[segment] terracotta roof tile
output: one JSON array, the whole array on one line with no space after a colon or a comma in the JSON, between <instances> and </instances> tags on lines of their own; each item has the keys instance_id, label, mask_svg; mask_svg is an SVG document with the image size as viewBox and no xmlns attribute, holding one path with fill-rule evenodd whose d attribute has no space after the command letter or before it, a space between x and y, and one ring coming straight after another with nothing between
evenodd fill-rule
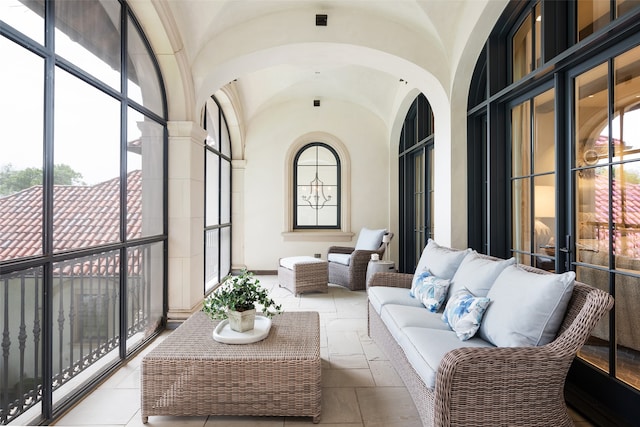
<instances>
[{"instance_id":1,"label":"terracotta roof tile","mask_svg":"<svg viewBox=\"0 0 640 427\"><path fill-rule=\"evenodd\" d=\"M91 186L68 186L58 185L54 186L54 247L56 251L92 246L119 241L119 219L120 211L119 188L119 177ZM41 255L42 251L42 186L34 186L14 194L0 198L0 260L4 260ZM129 172L127 193L128 213L127 221L129 238L140 236L142 218L141 213L141 170Z\"/></svg>"}]
</instances>

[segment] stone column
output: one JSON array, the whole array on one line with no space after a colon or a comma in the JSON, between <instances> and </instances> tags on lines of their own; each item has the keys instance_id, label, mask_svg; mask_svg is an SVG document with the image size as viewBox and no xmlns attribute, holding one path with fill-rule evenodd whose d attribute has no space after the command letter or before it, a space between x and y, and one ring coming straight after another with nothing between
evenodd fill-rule
<instances>
[{"instance_id":1,"label":"stone column","mask_svg":"<svg viewBox=\"0 0 640 427\"><path fill-rule=\"evenodd\" d=\"M207 132L194 122L180 121L168 122L169 139L168 156L169 163L168 192L168 225L169 229L168 244L168 320L179 320L187 318L190 314L199 309L204 293L204 199L205 195L204 144Z\"/></svg>"}]
</instances>

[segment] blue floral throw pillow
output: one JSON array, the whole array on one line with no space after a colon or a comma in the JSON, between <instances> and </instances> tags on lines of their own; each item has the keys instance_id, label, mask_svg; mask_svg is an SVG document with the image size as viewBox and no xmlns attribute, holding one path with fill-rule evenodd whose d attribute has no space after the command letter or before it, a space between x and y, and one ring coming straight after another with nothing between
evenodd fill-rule
<instances>
[{"instance_id":1,"label":"blue floral throw pillow","mask_svg":"<svg viewBox=\"0 0 640 427\"><path fill-rule=\"evenodd\" d=\"M446 298L450 284L450 280L443 279L432 276L427 276L422 280L422 284L417 286L415 292L416 296L430 312L437 312L443 304Z\"/></svg>"},{"instance_id":2,"label":"blue floral throw pillow","mask_svg":"<svg viewBox=\"0 0 640 427\"><path fill-rule=\"evenodd\" d=\"M465 341L474 336L480 326L483 315L491 300L485 297L476 297L465 288L452 295L446 305L442 318L442 320L446 323L453 329L460 340Z\"/></svg>"},{"instance_id":3,"label":"blue floral throw pillow","mask_svg":"<svg viewBox=\"0 0 640 427\"><path fill-rule=\"evenodd\" d=\"M421 285L424 279L430 275L429 271L425 270L424 271L418 274L414 275L411 288L409 292L410 296L416 298L417 296L415 292L417 287Z\"/></svg>"}]
</instances>

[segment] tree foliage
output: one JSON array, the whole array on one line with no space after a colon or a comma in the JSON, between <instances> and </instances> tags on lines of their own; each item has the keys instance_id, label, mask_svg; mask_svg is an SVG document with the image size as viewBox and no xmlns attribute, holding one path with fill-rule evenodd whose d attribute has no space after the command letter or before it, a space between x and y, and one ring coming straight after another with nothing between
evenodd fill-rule
<instances>
[{"instance_id":1,"label":"tree foliage","mask_svg":"<svg viewBox=\"0 0 640 427\"><path fill-rule=\"evenodd\" d=\"M12 194L36 185L42 185L43 179L43 173L41 168L37 168L31 167L19 170L15 170L11 164L7 164L0 167L0 196L4 196ZM54 167L54 184L59 185L85 185L82 174L74 170L69 166L65 164L56 164Z\"/></svg>"}]
</instances>

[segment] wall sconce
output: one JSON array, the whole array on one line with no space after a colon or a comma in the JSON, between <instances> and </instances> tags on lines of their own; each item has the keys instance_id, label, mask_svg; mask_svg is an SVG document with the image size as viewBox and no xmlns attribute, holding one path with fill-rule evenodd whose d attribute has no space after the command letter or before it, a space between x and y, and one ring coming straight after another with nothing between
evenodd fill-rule
<instances>
[{"instance_id":1,"label":"wall sconce","mask_svg":"<svg viewBox=\"0 0 640 427\"><path fill-rule=\"evenodd\" d=\"M302 199L306 202L314 209L318 210L323 208L327 202L331 200L331 195L326 195L324 189L324 184L318 177L317 171L315 177L310 183L310 190L308 195L301 195Z\"/></svg>"}]
</instances>

